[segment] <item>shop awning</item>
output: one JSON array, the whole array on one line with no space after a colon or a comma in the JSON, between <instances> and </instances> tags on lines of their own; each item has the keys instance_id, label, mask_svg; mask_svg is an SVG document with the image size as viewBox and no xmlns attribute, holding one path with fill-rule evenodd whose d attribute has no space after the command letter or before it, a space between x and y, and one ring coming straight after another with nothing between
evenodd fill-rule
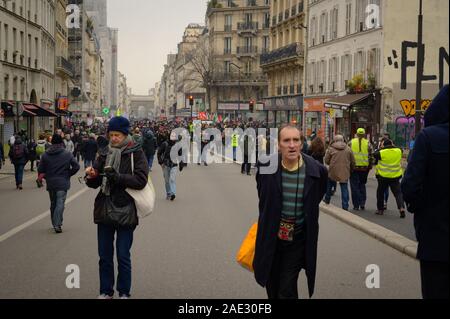
<instances>
[{"instance_id":1,"label":"shop awning","mask_svg":"<svg viewBox=\"0 0 450 319\"><path fill-rule=\"evenodd\" d=\"M373 93L367 93L363 94L350 94L343 96L334 97L328 100L324 104L326 108L331 108L335 109L346 110L350 108L350 107L359 103L369 98L372 94Z\"/></svg>"},{"instance_id":2,"label":"shop awning","mask_svg":"<svg viewBox=\"0 0 450 319\"><path fill-rule=\"evenodd\" d=\"M15 115L14 111L15 107L16 106L12 103L7 101L2 101L1 104L1 109L3 110L5 118L6 117L14 117Z\"/></svg>"},{"instance_id":3,"label":"shop awning","mask_svg":"<svg viewBox=\"0 0 450 319\"><path fill-rule=\"evenodd\" d=\"M34 104L22 103L23 109L23 116L29 116L48 117L57 117L59 116L55 113L38 105Z\"/></svg>"},{"instance_id":4,"label":"shop awning","mask_svg":"<svg viewBox=\"0 0 450 319\"><path fill-rule=\"evenodd\" d=\"M58 109L57 108L56 113L58 116L69 116L69 111Z\"/></svg>"}]
</instances>

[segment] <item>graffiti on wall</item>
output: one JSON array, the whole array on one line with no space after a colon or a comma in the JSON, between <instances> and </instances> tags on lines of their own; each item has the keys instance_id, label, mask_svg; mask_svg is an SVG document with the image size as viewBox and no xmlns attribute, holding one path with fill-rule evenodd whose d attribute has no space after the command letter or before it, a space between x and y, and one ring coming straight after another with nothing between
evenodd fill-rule
<instances>
[{"instance_id":1,"label":"graffiti on wall","mask_svg":"<svg viewBox=\"0 0 450 319\"><path fill-rule=\"evenodd\" d=\"M407 118L415 116L416 112L416 99L410 100L405 99L400 101L400 104L406 118ZM427 110L431 104L432 100L428 99L424 100L422 100L421 109L423 112Z\"/></svg>"},{"instance_id":2,"label":"graffiti on wall","mask_svg":"<svg viewBox=\"0 0 450 319\"><path fill-rule=\"evenodd\" d=\"M397 50L392 50L392 56L387 57L387 61L390 66L393 65L395 69L401 69L401 90L407 90L408 68L412 68L416 66L417 53L414 60L408 56L408 49L418 48L418 42L404 41L402 42L401 57L401 64L400 66L398 60L399 56ZM438 52L439 70L439 75L422 75L422 80L423 82L436 80L439 76L439 90L444 86L444 77L445 63L450 67L450 61L449 54L445 47L440 47ZM426 48L425 44L423 44L422 48L425 56ZM415 78L412 82L416 82Z\"/></svg>"}]
</instances>

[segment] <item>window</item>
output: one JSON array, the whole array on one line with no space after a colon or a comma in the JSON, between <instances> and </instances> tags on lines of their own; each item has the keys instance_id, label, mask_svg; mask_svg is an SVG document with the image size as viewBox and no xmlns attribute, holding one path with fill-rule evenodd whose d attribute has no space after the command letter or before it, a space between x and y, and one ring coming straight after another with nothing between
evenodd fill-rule
<instances>
[{"instance_id":1,"label":"window","mask_svg":"<svg viewBox=\"0 0 450 319\"><path fill-rule=\"evenodd\" d=\"M331 92L336 92L338 88L337 86L338 80L338 61L337 57L333 57L333 58L329 60L329 64L328 81L328 91Z\"/></svg>"},{"instance_id":2,"label":"window","mask_svg":"<svg viewBox=\"0 0 450 319\"><path fill-rule=\"evenodd\" d=\"M228 61L225 61L224 64L224 72L226 73L230 73L231 71L231 65L230 63L232 62Z\"/></svg>"},{"instance_id":3,"label":"window","mask_svg":"<svg viewBox=\"0 0 450 319\"><path fill-rule=\"evenodd\" d=\"M331 18L330 27L330 40L332 40L337 39L338 29L338 9L336 6L331 12L330 20Z\"/></svg>"},{"instance_id":4,"label":"window","mask_svg":"<svg viewBox=\"0 0 450 319\"><path fill-rule=\"evenodd\" d=\"M356 23L355 28L356 26L356 32L361 32L366 30L365 19L365 10L368 4L368 0L356 0Z\"/></svg>"},{"instance_id":5,"label":"window","mask_svg":"<svg viewBox=\"0 0 450 319\"><path fill-rule=\"evenodd\" d=\"M231 52L231 39L232 41L231 37L226 37L224 40L224 54L230 54Z\"/></svg>"},{"instance_id":6,"label":"window","mask_svg":"<svg viewBox=\"0 0 450 319\"><path fill-rule=\"evenodd\" d=\"M341 57L341 88L346 90L348 81L351 80L352 76L352 56L349 54L347 54Z\"/></svg>"},{"instance_id":7,"label":"window","mask_svg":"<svg viewBox=\"0 0 450 319\"><path fill-rule=\"evenodd\" d=\"M252 73L253 69L252 65L252 61L247 61L245 64L245 73L249 75L250 74Z\"/></svg>"},{"instance_id":8,"label":"window","mask_svg":"<svg viewBox=\"0 0 450 319\"><path fill-rule=\"evenodd\" d=\"M269 36L264 36L263 39L263 53L267 52L269 51L269 47L270 43Z\"/></svg>"},{"instance_id":9,"label":"window","mask_svg":"<svg viewBox=\"0 0 450 319\"><path fill-rule=\"evenodd\" d=\"M317 19L314 15L314 17L312 17L310 24L310 37L311 41L310 42L310 46L313 46L317 44Z\"/></svg>"},{"instance_id":10,"label":"window","mask_svg":"<svg viewBox=\"0 0 450 319\"><path fill-rule=\"evenodd\" d=\"M230 32L232 29L232 15L225 15L225 28L224 26L225 31Z\"/></svg>"},{"instance_id":11,"label":"window","mask_svg":"<svg viewBox=\"0 0 450 319\"><path fill-rule=\"evenodd\" d=\"M351 13L352 5L351 3L347 3L346 6L346 33L344 34L349 35L351 32L351 28L350 30L351 24Z\"/></svg>"},{"instance_id":12,"label":"window","mask_svg":"<svg viewBox=\"0 0 450 319\"><path fill-rule=\"evenodd\" d=\"M375 83L378 84L379 82L379 77L380 71L379 73L380 67L380 49L378 48L374 48L369 51L368 50L367 65L367 73L368 71L367 77L372 76L375 78Z\"/></svg>"},{"instance_id":13,"label":"window","mask_svg":"<svg viewBox=\"0 0 450 319\"><path fill-rule=\"evenodd\" d=\"M328 16L325 12L321 14L320 19L320 43L325 43L327 40L327 36L326 38L328 26Z\"/></svg>"},{"instance_id":14,"label":"window","mask_svg":"<svg viewBox=\"0 0 450 319\"><path fill-rule=\"evenodd\" d=\"M270 13L265 13L264 16L264 28L270 28Z\"/></svg>"}]
</instances>

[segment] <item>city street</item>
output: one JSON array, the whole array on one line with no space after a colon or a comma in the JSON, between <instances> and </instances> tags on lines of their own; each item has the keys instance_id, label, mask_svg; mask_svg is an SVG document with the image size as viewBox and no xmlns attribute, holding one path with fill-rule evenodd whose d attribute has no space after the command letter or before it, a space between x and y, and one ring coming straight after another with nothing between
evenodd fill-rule
<instances>
[{"instance_id":1,"label":"city street","mask_svg":"<svg viewBox=\"0 0 450 319\"><path fill-rule=\"evenodd\" d=\"M248 229L257 219L257 197L254 177L241 175L239 166L232 164L216 164L208 167L190 166L178 176L178 193L175 202L166 202L161 169L156 167L151 175L157 192L157 205L154 214L143 220L136 231L132 253L133 267L133 298L258 298L266 298L265 290L256 285L252 274L241 268L235 261L235 255ZM74 178L66 207L63 234L57 236L51 228L49 215L39 219L49 208L49 200L46 191L35 188L34 175L26 174L23 192L15 191L13 176L0 176L0 253L2 257L0 263L0 298L95 298L98 294L98 264L96 230L92 215L94 198L98 191L87 189ZM363 298L421 298L420 287L419 265L417 261L397 251L327 215L321 213L317 278L315 299L342 298L356 299ZM68 289L65 284L67 275L66 267L72 263L80 267L81 289ZM380 289L366 289L366 267L372 264L380 266ZM301 299L307 297L306 282L303 271L299 283Z\"/></svg>"}]
</instances>

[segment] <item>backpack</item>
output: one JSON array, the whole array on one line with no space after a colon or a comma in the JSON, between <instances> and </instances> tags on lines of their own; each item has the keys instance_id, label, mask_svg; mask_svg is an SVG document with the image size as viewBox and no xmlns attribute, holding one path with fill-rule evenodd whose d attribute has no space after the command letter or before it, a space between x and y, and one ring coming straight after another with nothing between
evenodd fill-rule
<instances>
[{"instance_id":1,"label":"backpack","mask_svg":"<svg viewBox=\"0 0 450 319\"><path fill-rule=\"evenodd\" d=\"M23 145L14 145L13 152L14 159L19 159L23 157L24 155L24 149Z\"/></svg>"},{"instance_id":2,"label":"backpack","mask_svg":"<svg viewBox=\"0 0 450 319\"><path fill-rule=\"evenodd\" d=\"M39 156L43 155L45 152L45 144L38 144L36 148L36 154Z\"/></svg>"}]
</instances>

